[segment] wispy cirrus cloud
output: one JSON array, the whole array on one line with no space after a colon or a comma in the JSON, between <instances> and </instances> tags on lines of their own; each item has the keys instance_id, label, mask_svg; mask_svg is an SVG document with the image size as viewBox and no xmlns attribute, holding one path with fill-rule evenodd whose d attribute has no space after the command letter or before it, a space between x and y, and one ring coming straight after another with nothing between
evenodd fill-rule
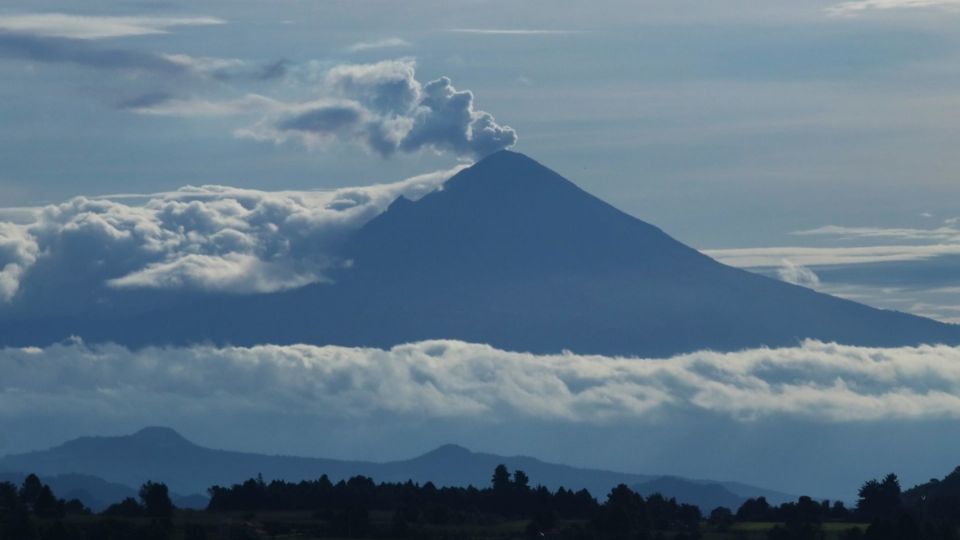
<instances>
[{"instance_id":1,"label":"wispy cirrus cloud","mask_svg":"<svg viewBox=\"0 0 960 540\"><path fill-rule=\"evenodd\" d=\"M853 244L841 247L805 246L787 246L704 250L705 253L728 264L741 267L777 267L786 259L803 266L849 265L907 261L919 261L938 257L960 255L960 230L955 219L947 219L940 226L929 228L846 226L830 225L791 232L792 236L827 239L831 242ZM869 242L875 245L862 245Z\"/></svg>"},{"instance_id":2,"label":"wispy cirrus cloud","mask_svg":"<svg viewBox=\"0 0 960 540\"><path fill-rule=\"evenodd\" d=\"M412 45L407 41L400 38L386 38L381 40L358 42L351 45L347 48L350 52L361 52L380 49L409 47Z\"/></svg>"},{"instance_id":3,"label":"wispy cirrus cloud","mask_svg":"<svg viewBox=\"0 0 960 540\"><path fill-rule=\"evenodd\" d=\"M96 69L133 71L154 73L162 75L184 75L190 73L190 67L183 62L160 54L130 49L103 47L94 44L87 40L75 38L51 37L0 31L0 56L10 58L50 64L72 64Z\"/></svg>"},{"instance_id":4,"label":"wispy cirrus cloud","mask_svg":"<svg viewBox=\"0 0 960 540\"><path fill-rule=\"evenodd\" d=\"M205 26L226 24L225 20L216 17L204 16L164 17L134 16L94 16L59 13L22 13L18 14L0 14L0 31L27 34L43 37L50 37L89 40L151 35L168 33L171 28L186 26Z\"/></svg>"},{"instance_id":5,"label":"wispy cirrus cloud","mask_svg":"<svg viewBox=\"0 0 960 540\"><path fill-rule=\"evenodd\" d=\"M894 10L938 8L945 9L960 9L960 0L854 0L840 3L826 9L827 13L834 16L853 16L874 10Z\"/></svg>"},{"instance_id":6,"label":"wispy cirrus cloud","mask_svg":"<svg viewBox=\"0 0 960 540\"><path fill-rule=\"evenodd\" d=\"M857 247L821 247L787 246L748 248L711 249L703 250L704 253L725 263L733 266L750 268L765 267L779 267L784 259L788 259L796 264L807 266L853 265L885 262L916 261L944 256L960 255L960 245L952 244L933 244L931 245L892 245Z\"/></svg>"},{"instance_id":7,"label":"wispy cirrus cloud","mask_svg":"<svg viewBox=\"0 0 960 540\"><path fill-rule=\"evenodd\" d=\"M960 244L960 229L955 227L956 223L953 219L947 219L941 227L924 229L920 228L874 227L853 227L832 225L793 232L792 234L798 236L816 236L831 237L843 239L885 239L905 241L928 242L948 242Z\"/></svg>"},{"instance_id":8,"label":"wispy cirrus cloud","mask_svg":"<svg viewBox=\"0 0 960 540\"><path fill-rule=\"evenodd\" d=\"M578 30L550 29L535 29L531 28L521 29L491 28L453 28L446 30L448 32L466 34L489 35L525 36L577 34L583 32Z\"/></svg>"},{"instance_id":9,"label":"wispy cirrus cloud","mask_svg":"<svg viewBox=\"0 0 960 540\"><path fill-rule=\"evenodd\" d=\"M233 79L265 80L280 77L285 73L286 62L280 61L253 66L240 59L190 55L181 53L162 53L106 45L96 42L113 39L169 33L175 27L223 25L227 23L223 19L205 16L175 17L148 17L84 16L59 13L0 14L0 56L44 63L68 63L96 69L117 69L165 75L193 75L224 80Z\"/></svg>"}]
</instances>

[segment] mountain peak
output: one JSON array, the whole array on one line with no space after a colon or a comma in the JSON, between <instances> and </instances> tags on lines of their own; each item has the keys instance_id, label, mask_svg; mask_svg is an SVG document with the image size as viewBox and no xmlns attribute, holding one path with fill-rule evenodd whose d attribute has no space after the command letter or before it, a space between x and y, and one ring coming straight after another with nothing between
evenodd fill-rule
<instances>
[{"instance_id":1,"label":"mountain peak","mask_svg":"<svg viewBox=\"0 0 960 540\"><path fill-rule=\"evenodd\" d=\"M453 177L444 185L444 191L460 191L472 197L477 197L482 192L493 192L501 196L522 197L533 190L542 194L545 188L563 188L575 190L586 196L590 197L571 182L547 167L526 155L506 150L501 150L482 159Z\"/></svg>"},{"instance_id":2,"label":"mountain peak","mask_svg":"<svg viewBox=\"0 0 960 540\"><path fill-rule=\"evenodd\" d=\"M172 428L160 426L148 426L128 436L133 439L152 443L175 444L187 444L192 445L192 443Z\"/></svg>"},{"instance_id":3,"label":"mountain peak","mask_svg":"<svg viewBox=\"0 0 960 540\"><path fill-rule=\"evenodd\" d=\"M454 444L445 444L425 454L420 457L431 457L435 458L439 457L446 458L458 458L472 454L472 451L462 446Z\"/></svg>"}]
</instances>

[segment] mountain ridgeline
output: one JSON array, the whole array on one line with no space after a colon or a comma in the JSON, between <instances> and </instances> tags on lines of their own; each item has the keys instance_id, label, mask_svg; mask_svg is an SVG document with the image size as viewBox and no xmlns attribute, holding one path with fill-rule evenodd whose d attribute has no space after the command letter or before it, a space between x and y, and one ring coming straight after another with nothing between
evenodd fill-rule
<instances>
[{"instance_id":1,"label":"mountain ridgeline","mask_svg":"<svg viewBox=\"0 0 960 540\"><path fill-rule=\"evenodd\" d=\"M960 327L894 311L876 309L726 266L671 238L661 230L612 207L525 155L502 150L455 175L441 188L414 202L401 198L354 234L341 248L340 257L353 263L332 276L334 281L271 294L241 295L168 295L158 302L106 304L80 317L6 320L0 327L0 345L41 345L76 335L88 342L111 341L134 346L207 342L241 345L303 343L387 347L411 341L440 338L486 343L502 349L549 353L570 350L580 353L646 356L662 356L703 349L730 350L762 346L791 346L806 338L868 346L902 346L926 343L960 344Z\"/></svg>"},{"instance_id":2,"label":"mountain ridgeline","mask_svg":"<svg viewBox=\"0 0 960 540\"><path fill-rule=\"evenodd\" d=\"M485 486L489 482L490 472L500 464L524 471L547 488L585 489L598 498L622 482L643 495L659 493L708 510L718 506L736 507L748 498L762 496L781 503L792 499L790 495L741 484L624 473L580 468L544 462L534 458L477 453L455 445L446 445L412 459L384 463L255 454L206 448L190 442L172 429L153 427L130 435L111 437L82 437L47 450L0 457L0 480L9 479L16 481L27 473L36 473L60 492L81 500L88 506L97 509L116 501L125 488L131 490L149 480L163 481L176 494L202 494L212 485L229 485L260 474L266 479L292 481L315 480L325 475L335 482L359 475L387 482L432 482L438 486ZM182 496L176 501L179 506L204 506L203 501L190 501Z\"/></svg>"}]
</instances>

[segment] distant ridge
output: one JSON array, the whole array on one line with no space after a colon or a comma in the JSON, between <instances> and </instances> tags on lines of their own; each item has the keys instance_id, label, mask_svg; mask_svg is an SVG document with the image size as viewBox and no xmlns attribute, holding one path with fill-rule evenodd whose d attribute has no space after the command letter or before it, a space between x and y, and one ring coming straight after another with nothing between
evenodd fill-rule
<instances>
[{"instance_id":1,"label":"distant ridge","mask_svg":"<svg viewBox=\"0 0 960 540\"><path fill-rule=\"evenodd\" d=\"M18 478L27 473L35 473L44 478L67 478L62 483L50 482L65 492L75 492L86 485L94 493L85 496L101 506L116 501L104 501L110 494L127 496L146 480L163 481L179 494L200 494L213 485L230 485L261 474L266 480L279 479L294 481L317 478L325 474L335 481L358 475L368 476L379 482L430 481L440 486L487 486L495 466L502 464L525 471L534 483L552 488L586 489L601 501L616 484L625 483L648 495L656 491L687 503L700 505L708 511L719 504L737 505L747 498L762 494L772 501L791 500L789 495L738 484L585 469L549 463L530 457L477 453L456 445L445 445L412 459L382 463L284 456L273 456L210 449L194 444L170 428L148 428L130 435L110 437L81 437L47 450L0 457L0 481L4 474ZM180 499L196 505L196 497Z\"/></svg>"},{"instance_id":2,"label":"distant ridge","mask_svg":"<svg viewBox=\"0 0 960 540\"><path fill-rule=\"evenodd\" d=\"M581 353L638 356L663 356L705 349L726 351L763 346L793 346L805 338L863 346L903 346L930 343L960 344L960 327L902 313L876 309L723 265L586 192L558 174L522 154L500 150L454 176L443 187L414 202L401 198L358 231L341 249L340 255L353 263L333 276L333 282L273 294L186 296L165 295L164 304L131 311L108 305L79 318L4 321L0 326L0 345L41 345L76 335L89 342L110 341L130 345L209 343L242 345L303 343L385 347L427 339L459 339L509 350L554 353L566 349Z\"/></svg>"}]
</instances>

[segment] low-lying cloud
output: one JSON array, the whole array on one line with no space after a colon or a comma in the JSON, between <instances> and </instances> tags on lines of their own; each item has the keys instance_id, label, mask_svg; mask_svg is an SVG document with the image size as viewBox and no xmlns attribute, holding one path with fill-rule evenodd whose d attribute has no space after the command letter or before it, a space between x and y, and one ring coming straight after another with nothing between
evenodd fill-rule
<instances>
[{"instance_id":1,"label":"low-lying cloud","mask_svg":"<svg viewBox=\"0 0 960 540\"><path fill-rule=\"evenodd\" d=\"M792 284L812 288L817 288L820 284L820 279L814 271L806 267L799 265L788 259L784 259L782 265L777 271L778 276L781 280Z\"/></svg>"},{"instance_id":2,"label":"low-lying cloud","mask_svg":"<svg viewBox=\"0 0 960 540\"><path fill-rule=\"evenodd\" d=\"M152 407L211 412L240 408L278 415L289 413L357 420L384 414L421 419L460 418L486 423L509 422L518 419L592 424L668 417L675 412L711 413L744 423L771 417L789 417L824 423L960 418L960 349L943 346L886 349L854 347L808 341L794 348L749 350L733 353L701 352L657 360L567 354L544 356L498 350L489 346L455 341L428 341L398 346L389 350L300 345L292 346L149 348L136 351L113 345L60 344L46 348L0 349L0 417L16 418L32 414L30 408L41 402L47 412L66 408L98 413L149 415Z\"/></svg>"},{"instance_id":3,"label":"low-lying cloud","mask_svg":"<svg viewBox=\"0 0 960 540\"><path fill-rule=\"evenodd\" d=\"M383 211L393 200L402 195L415 199L436 188L460 168L413 177L402 182L321 192L271 192L218 186L188 187L172 192L143 196L140 201L129 198L106 199L75 198L64 203L33 210L33 219L22 223L0 222L0 301L14 302L25 289L88 288L193 290L238 293L271 292L323 281L325 271L345 263L331 254L344 237Z\"/></svg>"},{"instance_id":4,"label":"low-lying cloud","mask_svg":"<svg viewBox=\"0 0 960 540\"><path fill-rule=\"evenodd\" d=\"M150 348L133 351L114 345L61 344L44 348L0 349L0 435L0 454L53 446L76 436L130 433L147 425L168 425L204 446L270 453L381 460L406 459L450 442L501 455L530 455L550 461L611 470L737 480L794 493L853 498L864 479L895 470L907 484L942 475L954 468L960 448L954 429L960 414L960 349L939 346L887 349L849 347L809 341L792 348L751 350L724 354L703 352L656 360L566 354L538 356L456 341L427 341L388 349L300 346ZM864 448L882 448L883 452L864 452Z\"/></svg>"}]
</instances>

